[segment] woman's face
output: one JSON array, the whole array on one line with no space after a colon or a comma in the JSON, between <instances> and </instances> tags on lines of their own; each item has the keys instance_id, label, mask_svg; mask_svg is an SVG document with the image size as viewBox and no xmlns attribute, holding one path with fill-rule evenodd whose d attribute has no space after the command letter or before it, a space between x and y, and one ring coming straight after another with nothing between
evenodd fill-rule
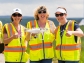
<instances>
[{"instance_id":1,"label":"woman's face","mask_svg":"<svg viewBox=\"0 0 84 63\"><path fill-rule=\"evenodd\" d=\"M13 22L15 22L19 23L21 21L22 17L23 16L19 13L13 13L12 16Z\"/></svg>"},{"instance_id":2,"label":"woman's face","mask_svg":"<svg viewBox=\"0 0 84 63\"><path fill-rule=\"evenodd\" d=\"M62 23L66 21L67 14L59 12L56 12L55 15L58 22Z\"/></svg>"},{"instance_id":3,"label":"woman's face","mask_svg":"<svg viewBox=\"0 0 84 63\"><path fill-rule=\"evenodd\" d=\"M48 15L46 10L41 10L37 12L39 13L38 14L39 20L46 20Z\"/></svg>"}]
</instances>

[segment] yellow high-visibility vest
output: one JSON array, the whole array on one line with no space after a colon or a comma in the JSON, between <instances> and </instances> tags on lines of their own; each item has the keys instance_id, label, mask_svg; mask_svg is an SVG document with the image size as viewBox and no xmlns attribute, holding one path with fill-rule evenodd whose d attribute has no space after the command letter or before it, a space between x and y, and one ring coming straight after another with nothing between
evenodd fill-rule
<instances>
[{"instance_id":1,"label":"yellow high-visibility vest","mask_svg":"<svg viewBox=\"0 0 84 63\"><path fill-rule=\"evenodd\" d=\"M79 61L80 57L81 43L80 37L77 37L77 42L75 42L74 35L72 35L69 37L66 36L66 31L69 30L74 31L74 21L69 21L67 24L62 36L62 37L61 39L60 32L60 26L57 27L56 32L56 49L55 47L56 51L56 56L58 60L69 61Z\"/></svg>"},{"instance_id":2,"label":"yellow high-visibility vest","mask_svg":"<svg viewBox=\"0 0 84 63\"><path fill-rule=\"evenodd\" d=\"M13 39L6 47L5 45L4 53L5 57L5 61L10 62L26 62L27 61L29 57L27 53L26 54L26 49L25 36L24 28L21 24L20 26L21 36L21 38L18 37L18 39ZM11 23L7 24L5 24L4 27L5 27L9 38L10 38L10 36L16 33L17 33L17 32L13 24Z\"/></svg>"},{"instance_id":3,"label":"yellow high-visibility vest","mask_svg":"<svg viewBox=\"0 0 84 63\"><path fill-rule=\"evenodd\" d=\"M44 27L48 29L45 33L44 31L44 35L42 37L42 33L38 33L36 38L35 38L32 36L28 43L29 43L30 50L29 55L30 53L30 60L33 61L38 61L44 59L50 59L54 57L54 55L53 44L52 44L55 37L54 36L50 31L50 26L48 21L46 21L46 26ZM32 29L34 27L35 28L39 28L38 24L36 20L32 21L30 21L27 23L27 27L28 29ZM44 38L43 39L43 40L40 39Z\"/></svg>"},{"instance_id":4,"label":"yellow high-visibility vest","mask_svg":"<svg viewBox=\"0 0 84 63\"><path fill-rule=\"evenodd\" d=\"M0 22L0 40L2 43L2 38L3 34L2 33L2 29L3 25L1 21Z\"/></svg>"}]
</instances>

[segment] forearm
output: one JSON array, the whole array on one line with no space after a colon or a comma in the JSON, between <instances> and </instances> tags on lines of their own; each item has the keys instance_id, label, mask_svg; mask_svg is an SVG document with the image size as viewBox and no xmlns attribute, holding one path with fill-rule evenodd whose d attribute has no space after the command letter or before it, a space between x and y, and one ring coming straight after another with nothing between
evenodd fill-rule
<instances>
[{"instance_id":1,"label":"forearm","mask_svg":"<svg viewBox=\"0 0 84 63\"><path fill-rule=\"evenodd\" d=\"M4 44L8 44L13 40L13 36L9 37L11 38L4 38L3 40Z\"/></svg>"},{"instance_id":2,"label":"forearm","mask_svg":"<svg viewBox=\"0 0 84 63\"><path fill-rule=\"evenodd\" d=\"M72 31L72 34L75 36L82 37L84 35L82 31Z\"/></svg>"}]
</instances>

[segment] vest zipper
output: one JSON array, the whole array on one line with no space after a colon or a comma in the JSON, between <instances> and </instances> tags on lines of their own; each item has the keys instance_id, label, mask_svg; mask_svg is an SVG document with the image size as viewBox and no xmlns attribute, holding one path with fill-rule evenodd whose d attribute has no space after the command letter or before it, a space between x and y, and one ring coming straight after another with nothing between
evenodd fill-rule
<instances>
[{"instance_id":1,"label":"vest zipper","mask_svg":"<svg viewBox=\"0 0 84 63\"><path fill-rule=\"evenodd\" d=\"M44 36L43 38L44 32L42 35L42 39L43 49L44 60L45 58L45 53L44 42Z\"/></svg>"},{"instance_id":2,"label":"vest zipper","mask_svg":"<svg viewBox=\"0 0 84 63\"><path fill-rule=\"evenodd\" d=\"M22 52L20 62L22 61L23 52L23 48L22 48ZM22 47L21 38L20 39L21 47Z\"/></svg>"},{"instance_id":3,"label":"vest zipper","mask_svg":"<svg viewBox=\"0 0 84 63\"><path fill-rule=\"evenodd\" d=\"M64 32L66 26L62 27L64 26L60 26L60 34L61 40L60 51L60 57L62 61L62 49L61 51L62 45L62 39Z\"/></svg>"},{"instance_id":4,"label":"vest zipper","mask_svg":"<svg viewBox=\"0 0 84 63\"><path fill-rule=\"evenodd\" d=\"M22 48L22 52L21 56L20 63L22 63L22 59L23 53L23 48ZM22 47L22 43L21 36L21 32L20 35L20 41L21 47ZM21 25L20 27L20 33L21 31Z\"/></svg>"},{"instance_id":5,"label":"vest zipper","mask_svg":"<svg viewBox=\"0 0 84 63\"><path fill-rule=\"evenodd\" d=\"M19 39L20 37L20 43L22 48L21 36L21 24L20 26L20 35ZM22 63L21 60L22 62L23 51L23 47L22 49L22 53L20 61L20 63ZM16 31L18 32L18 31L15 27L13 23L12 23Z\"/></svg>"},{"instance_id":6,"label":"vest zipper","mask_svg":"<svg viewBox=\"0 0 84 63\"><path fill-rule=\"evenodd\" d=\"M61 35L61 40L60 51L60 56L62 61L62 54L61 56L62 51L61 50L62 41L62 37Z\"/></svg>"}]
</instances>

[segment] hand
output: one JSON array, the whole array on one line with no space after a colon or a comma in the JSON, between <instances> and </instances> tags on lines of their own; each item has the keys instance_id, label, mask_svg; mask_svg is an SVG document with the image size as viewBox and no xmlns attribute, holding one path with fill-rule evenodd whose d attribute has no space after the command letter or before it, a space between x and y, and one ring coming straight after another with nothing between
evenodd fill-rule
<instances>
[{"instance_id":1,"label":"hand","mask_svg":"<svg viewBox=\"0 0 84 63\"><path fill-rule=\"evenodd\" d=\"M66 34L66 36L70 37L72 35L72 31L67 31Z\"/></svg>"},{"instance_id":2,"label":"hand","mask_svg":"<svg viewBox=\"0 0 84 63\"><path fill-rule=\"evenodd\" d=\"M16 34L12 35L13 39L17 39L18 37L18 33L14 33Z\"/></svg>"}]
</instances>

